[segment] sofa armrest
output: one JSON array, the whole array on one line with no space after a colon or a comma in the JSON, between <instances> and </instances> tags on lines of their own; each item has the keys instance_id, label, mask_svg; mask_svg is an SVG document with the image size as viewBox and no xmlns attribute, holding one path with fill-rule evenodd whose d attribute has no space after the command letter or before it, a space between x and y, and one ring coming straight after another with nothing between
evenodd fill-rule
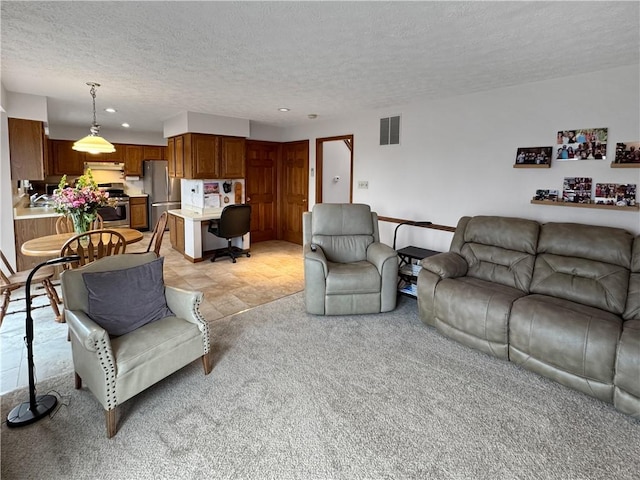
<instances>
[{"instance_id":1,"label":"sofa armrest","mask_svg":"<svg viewBox=\"0 0 640 480\"><path fill-rule=\"evenodd\" d=\"M93 321L85 312L74 310L65 310L65 320L72 332L78 339L80 344L88 351L93 352L97 351L96 345L100 342L110 346L110 337L106 330Z\"/></svg>"},{"instance_id":2,"label":"sofa armrest","mask_svg":"<svg viewBox=\"0 0 640 480\"><path fill-rule=\"evenodd\" d=\"M447 278L453 278L465 276L468 270L468 265L465 259L458 254L453 252L444 252L423 259L421 262L421 266L426 270L437 275L442 279Z\"/></svg>"},{"instance_id":3,"label":"sofa armrest","mask_svg":"<svg viewBox=\"0 0 640 480\"><path fill-rule=\"evenodd\" d=\"M391 259L394 259L397 265L397 252L389 246L383 243L379 242L373 242L367 249L367 261L375 265L379 272L382 273L383 268L386 262Z\"/></svg>"},{"instance_id":4,"label":"sofa armrest","mask_svg":"<svg viewBox=\"0 0 640 480\"><path fill-rule=\"evenodd\" d=\"M168 307L177 317L182 318L192 323L199 324L203 322L197 310L203 296L203 292L185 290L180 288L169 286L165 286L165 295Z\"/></svg>"}]
</instances>

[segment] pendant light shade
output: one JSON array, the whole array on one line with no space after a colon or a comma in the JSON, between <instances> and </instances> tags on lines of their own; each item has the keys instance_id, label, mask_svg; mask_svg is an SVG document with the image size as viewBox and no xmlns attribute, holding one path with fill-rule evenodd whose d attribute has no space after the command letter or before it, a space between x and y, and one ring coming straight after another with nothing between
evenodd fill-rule
<instances>
[{"instance_id":1,"label":"pendant light shade","mask_svg":"<svg viewBox=\"0 0 640 480\"><path fill-rule=\"evenodd\" d=\"M86 82L91 87L90 91L93 101L93 121L89 135L75 142L72 148L77 151L86 152L93 154L104 153L111 153L115 152L115 147L109 142L100 136L99 133L100 125L97 124L96 119L96 110L95 106L96 88L100 86L100 84L93 82Z\"/></svg>"}]
</instances>

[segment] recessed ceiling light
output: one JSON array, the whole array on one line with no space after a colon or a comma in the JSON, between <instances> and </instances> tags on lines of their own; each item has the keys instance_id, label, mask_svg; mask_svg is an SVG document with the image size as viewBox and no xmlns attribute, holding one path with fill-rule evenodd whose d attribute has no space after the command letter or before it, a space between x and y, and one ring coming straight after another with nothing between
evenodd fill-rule
<instances>
[{"instance_id":1,"label":"recessed ceiling light","mask_svg":"<svg viewBox=\"0 0 640 480\"><path fill-rule=\"evenodd\" d=\"M308 118L311 119L315 119L319 116L316 114L308 114Z\"/></svg>"},{"instance_id":2,"label":"recessed ceiling light","mask_svg":"<svg viewBox=\"0 0 640 480\"><path fill-rule=\"evenodd\" d=\"M128 128L130 127L130 124L126 123L122 123L121 125L123 126L121 127Z\"/></svg>"},{"instance_id":3,"label":"recessed ceiling light","mask_svg":"<svg viewBox=\"0 0 640 480\"><path fill-rule=\"evenodd\" d=\"M281 112L289 112L290 110L289 108L284 107L277 109Z\"/></svg>"},{"instance_id":4,"label":"recessed ceiling light","mask_svg":"<svg viewBox=\"0 0 640 480\"><path fill-rule=\"evenodd\" d=\"M104 110L109 113L115 113L118 111L114 108L110 107L106 108Z\"/></svg>"}]
</instances>

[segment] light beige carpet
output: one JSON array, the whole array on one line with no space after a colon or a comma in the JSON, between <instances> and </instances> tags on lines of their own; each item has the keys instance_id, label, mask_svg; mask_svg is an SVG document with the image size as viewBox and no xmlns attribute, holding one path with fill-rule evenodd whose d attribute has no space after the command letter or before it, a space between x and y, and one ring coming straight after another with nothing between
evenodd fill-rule
<instances>
[{"instance_id":1,"label":"light beige carpet","mask_svg":"<svg viewBox=\"0 0 640 480\"><path fill-rule=\"evenodd\" d=\"M214 370L205 377L198 361L120 406L117 436L106 439L103 411L88 390L74 391L71 373L41 382L38 393L52 392L60 396L62 405L54 416L19 430L2 426L2 479L410 479L636 479L640 468L640 423L603 403L500 360L485 355L447 339L419 322L415 300L401 297L396 311L387 314L344 317L318 317L305 314L302 294L296 294L213 323ZM3 420L9 409L28 398L25 389L2 396Z\"/></svg>"}]
</instances>

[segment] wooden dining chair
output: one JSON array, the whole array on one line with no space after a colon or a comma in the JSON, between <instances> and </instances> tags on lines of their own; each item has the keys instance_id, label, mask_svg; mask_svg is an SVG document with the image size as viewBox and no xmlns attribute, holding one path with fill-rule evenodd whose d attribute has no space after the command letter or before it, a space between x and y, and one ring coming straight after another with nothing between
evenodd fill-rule
<instances>
[{"instance_id":1,"label":"wooden dining chair","mask_svg":"<svg viewBox=\"0 0 640 480\"><path fill-rule=\"evenodd\" d=\"M11 301L10 297L12 292L26 285L27 279L31 271L15 271L1 250L0 255L1 260L0 269L0 289L2 297L0 305L0 326L2 323L3 319L7 312L8 307ZM44 288L45 292L49 299L51 307L55 314L56 321L61 321L61 315L58 306L61 301L51 281L55 274L55 270L53 266L45 266L36 272L31 281L32 284L41 284ZM32 309L37 308L46 307L46 304L41 306L31 307ZM26 308L25 310L18 310L12 313L26 312ZM40 295L32 295L33 298ZM17 301L18 299L12 300Z\"/></svg>"},{"instance_id":2,"label":"wooden dining chair","mask_svg":"<svg viewBox=\"0 0 640 480\"><path fill-rule=\"evenodd\" d=\"M81 234L77 234L65 242L61 249L60 255L65 256L77 254L81 258L76 262L68 263L64 265L64 269L76 268L92 262L103 257L125 253L126 247L126 239L122 234L114 230L106 229L89 231Z\"/></svg>"},{"instance_id":3,"label":"wooden dining chair","mask_svg":"<svg viewBox=\"0 0 640 480\"><path fill-rule=\"evenodd\" d=\"M66 233L74 233L74 228L72 219L68 216L59 216L56 222L55 228L57 234ZM92 223L91 230L103 229L103 218L98 214L96 214L96 219Z\"/></svg>"},{"instance_id":4,"label":"wooden dining chair","mask_svg":"<svg viewBox=\"0 0 640 480\"><path fill-rule=\"evenodd\" d=\"M160 254L160 250L162 242L168 219L168 214L166 211L161 214L156 223L148 246L147 247L146 252L154 251L159 258Z\"/></svg>"}]
</instances>

